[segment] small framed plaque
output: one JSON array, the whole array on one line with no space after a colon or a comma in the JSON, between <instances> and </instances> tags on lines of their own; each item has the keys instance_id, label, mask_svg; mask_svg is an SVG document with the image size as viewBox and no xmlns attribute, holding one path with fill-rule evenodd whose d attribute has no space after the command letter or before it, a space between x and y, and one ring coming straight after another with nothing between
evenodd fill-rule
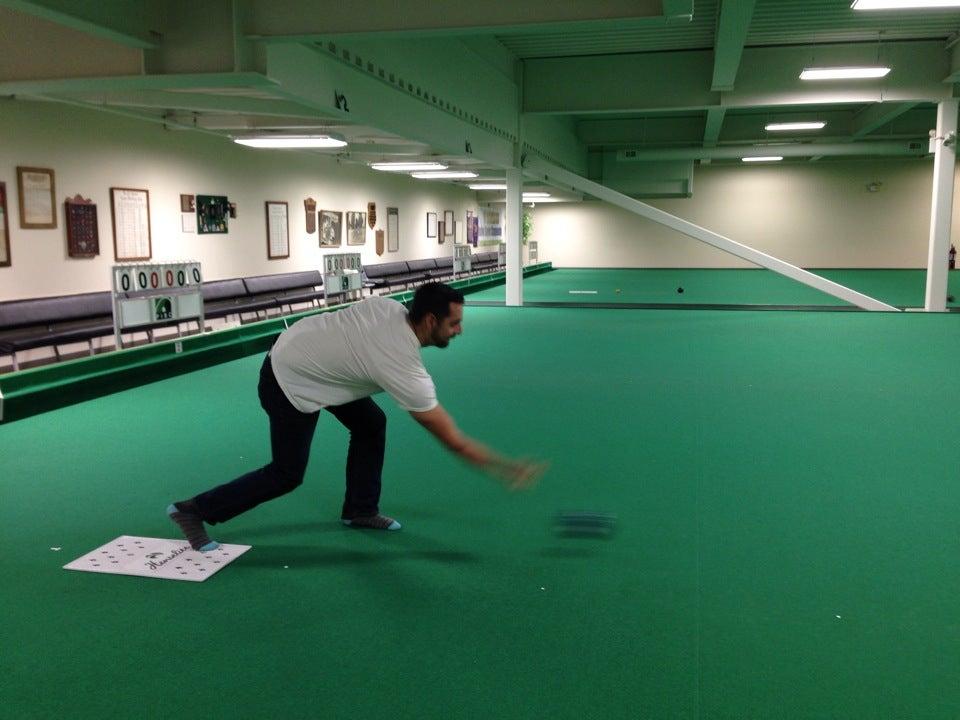
<instances>
[{"instance_id":1,"label":"small framed plaque","mask_svg":"<svg viewBox=\"0 0 960 720\"><path fill-rule=\"evenodd\" d=\"M438 228L437 225L437 213L431 212L427 212L427 237L430 238L436 237Z\"/></svg>"},{"instance_id":2,"label":"small framed plaque","mask_svg":"<svg viewBox=\"0 0 960 720\"><path fill-rule=\"evenodd\" d=\"M304 205L306 217L306 232L309 234L316 232L316 201L312 198L309 197L304 200Z\"/></svg>"},{"instance_id":3,"label":"small framed plaque","mask_svg":"<svg viewBox=\"0 0 960 720\"><path fill-rule=\"evenodd\" d=\"M110 188L111 206L111 217L114 239L114 252L116 262L149 260L152 256L149 197L148 191L144 189L118 188Z\"/></svg>"},{"instance_id":4,"label":"small framed plaque","mask_svg":"<svg viewBox=\"0 0 960 720\"><path fill-rule=\"evenodd\" d=\"M289 240L288 203L281 201L265 201L266 214L268 259L280 259L289 258Z\"/></svg>"},{"instance_id":5,"label":"small framed plaque","mask_svg":"<svg viewBox=\"0 0 960 720\"><path fill-rule=\"evenodd\" d=\"M17 167L20 219L20 229L56 229L57 221L55 201L55 178L53 169L27 167Z\"/></svg>"},{"instance_id":6,"label":"small framed plaque","mask_svg":"<svg viewBox=\"0 0 960 720\"><path fill-rule=\"evenodd\" d=\"M69 198L65 201L64 214L67 233L68 256L78 258L89 258L99 255L99 242L97 208L94 203L78 194L74 198Z\"/></svg>"},{"instance_id":7,"label":"small framed plaque","mask_svg":"<svg viewBox=\"0 0 960 720\"><path fill-rule=\"evenodd\" d=\"M444 237L448 237L453 235L454 231L454 215L453 211L446 210L448 211L444 211L444 217L443 224L444 222L445 233Z\"/></svg>"},{"instance_id":8,"label":"small framed plaque","mask_svg":"<svg viewBox=\"0 0 960 720\"><path fill-rule=\"evenodd\" d=\"M0 182L0 267L11 266L11 261L8 216L8 209L5 183Z\"/></svg>"}]
</instances>

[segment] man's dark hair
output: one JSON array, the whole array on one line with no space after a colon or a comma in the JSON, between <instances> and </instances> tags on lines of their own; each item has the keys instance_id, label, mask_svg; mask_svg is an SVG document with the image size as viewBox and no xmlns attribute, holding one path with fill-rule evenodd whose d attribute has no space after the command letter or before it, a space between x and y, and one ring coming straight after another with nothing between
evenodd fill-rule
<instances>
[{"instance_id":1,"label":"man's dark hair","mask_svg":"<svg viewBox=\"0 0 960 720\"><path fill-rule=\"evenodd\" d=\"M428 314L432 314L441 320L450 314L450 303L464 304L465 300L462 292L443 283L428 283L418 287L408 309L411 322L417 323Z\"/></svg>"}]
</instances>

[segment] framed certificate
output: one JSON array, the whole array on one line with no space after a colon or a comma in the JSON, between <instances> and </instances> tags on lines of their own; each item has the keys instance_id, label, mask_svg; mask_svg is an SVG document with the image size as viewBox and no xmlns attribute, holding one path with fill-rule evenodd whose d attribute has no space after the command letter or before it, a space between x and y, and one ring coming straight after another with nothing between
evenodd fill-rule
<instances>
[{"instance_id":1,"label":"framed certificate","mask_svg":"<svg viewBox=\"0 0 960 720\"><path fill-rule=\"evenodd\" d=\"M99 255L99 244L97 206L90 200L84 199L81 195L77 195L65 201L64 210L65 223L67 232L68 256L78 258L89 258Z\"/></svg>"},{"instance_id":2,"label":"framed certificate","mask_svg":"<svg viewBox=\"0 0 960 720\"><path fill-rule=\"evenodd\" d=\"M152 256L149 197L148 191L143 189L119 188L110 188L111 206L111 216L114 239L114 253L116 262L143 260L149 260Z\"/></svg>"},{"instance_id":3,"label":"framed certificate","mask_svg":"<svg viewBox=\"0 0 960 720\"><path fill-rule=\"evenodd\" d=\"M289 236L288 203L281 201L265 201L266 217L268 259L280 259L289 258Z\"/></svg>"},{"instance_id":4,"label":"framed certificate","mask_svg":"<svg viewBox=\"0 0 960 720\"><path fill-rule=\"evenodd\" d=\"M11 260L9 235L8 212L6 189L5 183L0 182L0 267L11 266Z\"/></svg>"},{"instance_id":5,"label":"framed certificate","mask_svg":"<svg viewBox=\"0 0 960 720\"><path fill-rule=\"evenodd\" d=\"M438 221L437 218L437 213L433 212L427 212L427 237L432 238L437 236L437 225Z\"/></svg>"},{"instance_id":6,"label":"framed certificate","mask_svg":"<svg viewBox=\"0 0 960 720\"><path fill-rule=\"evenodd\" d=\"M53 229L57 227L57 219L55 201L55 181L53 169L26 167L17 167L20 219L20 229Z\"/></svg>"},{"instance_id":7,"label":"framed certificate","mask_svg":"<svg viewBox=\"0 0 960 720\"><path fill-rule=\"evenodd\" d=\"M444 212L444 220L443 220L445 232L445 237L453 236L454 232L454 215L453 211L448 210Z\"/></svg>"}]
</instances>

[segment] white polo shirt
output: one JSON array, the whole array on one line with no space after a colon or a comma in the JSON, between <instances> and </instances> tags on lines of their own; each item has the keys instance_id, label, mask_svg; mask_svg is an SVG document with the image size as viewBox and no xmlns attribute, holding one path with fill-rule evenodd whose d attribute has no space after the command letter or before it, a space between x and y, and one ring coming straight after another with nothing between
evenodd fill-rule
<instances>
[{"instance_id":1,"label":"white polo shirt","mask_svg":"<svg viewBox=\"0 0 960 720\"><path fill-rule=\"evenodd\" d=\"M271 353L271 362L278 384L293 406L303 412L315 412L326 406L341 405L383 391L391 395L401 408L410 411L427 411L437 406L435 386L422 361L420 343L407 321L407 311L401 303L388 298L371 297L342 310L318 314L300 320L280 335Z\"/></svg>"}]
</instances>

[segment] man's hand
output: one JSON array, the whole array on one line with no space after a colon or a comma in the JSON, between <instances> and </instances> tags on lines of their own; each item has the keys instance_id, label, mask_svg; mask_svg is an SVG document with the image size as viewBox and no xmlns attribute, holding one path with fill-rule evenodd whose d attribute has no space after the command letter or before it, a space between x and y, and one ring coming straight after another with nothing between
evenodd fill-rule
<instances>
[{"instance_id":1,"label":"man's hand","mask_svg":"<svg viewBox=\"0 0 960 720\"><path fill-rule=\"evenodd\" d=\"M536 462L524 459L518 460L510 460L502 458L496 458L490 460L484 469L503 483L506 488L512 491L528 489L534 485L549 467L549 463L543 462Z\"/></svg>"},{"instance_id":2,"label":"man's hand","mask_svg":"<svg viewBox=\"0 0 960 720\"><path fill-rule=\"evenodd\" d=\"M521 490L532 486L548 468L548 463L539 463L524 459L520 460L513 460L501 457L486 447L461 433L449 415L442 407L438 405L431 410L422 412L412 411L411 416L446 446L451 451L499 480L510 490Z\"/></svg>"}]
</instances>

